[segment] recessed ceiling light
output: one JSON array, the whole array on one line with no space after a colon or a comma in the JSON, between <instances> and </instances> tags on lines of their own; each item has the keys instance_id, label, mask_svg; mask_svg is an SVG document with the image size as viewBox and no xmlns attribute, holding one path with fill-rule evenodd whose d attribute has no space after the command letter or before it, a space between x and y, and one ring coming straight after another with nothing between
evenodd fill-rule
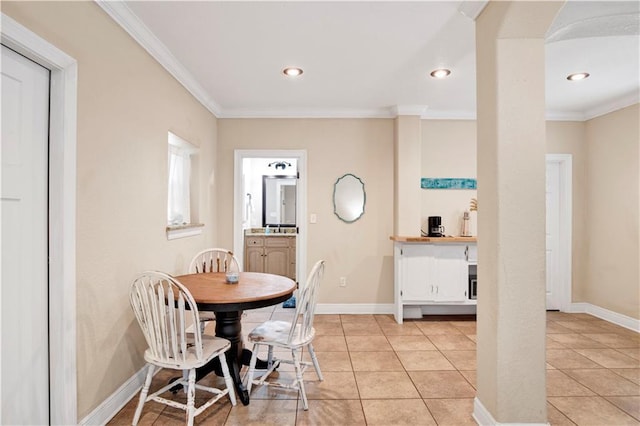
<instances>
[{"instance_id":1,"label":"recessed ceiling light","mask_svg":"<svg viewBox=\"0 0 640 426\"><path fill-rule=\"evenodd\" d=\"M303 74L303 70L301 68L295 67L288 67L283 70L283 72L284 74L290 77L295 77L300 75Z\"/></svg>"},{"instance_id":2,"label":"recessed ceiling light","mask_svg":"<svg viewBox=\"0 0 640 426\"><path fill-rule=\"evenodd\" d=\"M574 73L567 76L567 80L574 81L582 80L587 78L591 75L590 74L585 72L582 72L578 73Z\"/></svg>"},{"instance_id":3,"label":"recessed ceiling light","mask_svg":"<svg viewBox=\"0 0 640 426\"><path fill-rule=\"evenodd\" d=\"M448 69L436 69L430 73L431 77L439 79L445 78L450 75L451 71Z\"/></svg>"}]
</instances>

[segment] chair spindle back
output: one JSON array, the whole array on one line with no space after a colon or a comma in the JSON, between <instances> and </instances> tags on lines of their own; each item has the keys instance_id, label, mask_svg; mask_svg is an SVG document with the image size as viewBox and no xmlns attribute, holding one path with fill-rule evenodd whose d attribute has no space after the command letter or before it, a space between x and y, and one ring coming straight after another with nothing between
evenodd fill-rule
<instances>
[{"instance_id":1,"label":"chair spindle back","mask_svg":"<svg viewBox=\"0 0 640 426\"><path fill-rule=\"evenodd\" d=\"M130 302L136 317L147 342L150 352L155 359L165 363L178 365L185 362L190 352L194 353L199 361L202 357L202 337L199 327L193 327L194 344L187 344L187 334L186 330L190 323L199 324L199 315L196 304L192 296L184 286L172 277L160 272L148 271L137 277L132 284L130 295Z\"/></svg>"},{"instance_id":2,"label":"chair spindle back","mask_svg":"<svg viewBox=\"0 0 640 426\"><path fill-rule=\"evenodd\" d=\"M210 248L202 251L195 255L190 264L189 269L189 273L225 272L232 271L239 272L239 264L236 258L230 250L219 248Z\"/></svg>"},{"instance_id":3,"label":"chair spindle back","mask_svg":"<svg viewBox=\"0 0 640 426\"><path fill-rule=\"evenodd\" d=\"M295 316L292 322L292 327L289 333L288 340L289 344L296 336L296 329L300 334L300 338L306 338L311 334L313 326L313 322L316 306L317 292L324 273L325 261L320 259L313 267L308 276L305 286L299 290L298 299L296 302L296 307ZM299 328L295 327L297 323L301 326Z\"/></svg>"}]
</instances>

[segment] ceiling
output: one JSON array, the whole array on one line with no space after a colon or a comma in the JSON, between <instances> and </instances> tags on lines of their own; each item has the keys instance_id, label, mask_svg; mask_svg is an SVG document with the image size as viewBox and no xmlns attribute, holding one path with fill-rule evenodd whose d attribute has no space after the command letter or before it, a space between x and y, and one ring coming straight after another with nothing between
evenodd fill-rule
<instances>
[{"instance_id":1,"label":"ceiling","mask_svg":"<svg viewBox=\"0 0 640 426\"><path fill-rule=\"evenodd\" d=\"M100 5L156 58L217 117L392 117L398 114L419 114L427 118L475 118L475 23L471 17L485 5L484 1L222 1L138 1L112 2L97 0ZM563 7L547 34L546 53L546 83L547 115L549 119L585 120L639 102L640 1L570 1ZM449 78L437 80L430 77L428 72L442 67L452 70ZM302 67L304 74L295 78L285 77L281 71L288 66ZM566 75L580 71L590 72L590 78L576 82L567 81Z\"/></svg>"}]
</instances>

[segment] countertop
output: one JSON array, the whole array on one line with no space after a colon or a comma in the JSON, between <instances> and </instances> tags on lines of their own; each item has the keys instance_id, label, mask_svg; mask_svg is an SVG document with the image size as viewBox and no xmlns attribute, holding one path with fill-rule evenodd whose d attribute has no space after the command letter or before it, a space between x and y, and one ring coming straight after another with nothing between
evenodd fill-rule
<instances>
[{"instance_id":1,"label":"countertop","mask_svg":"<svg viewBox=\"0 0 640 426\"><path fill-rule=\"evenodd\" d=\"M434 237L407 236L391 236L390 239L397 242L407 242L430 243L452 243L477 242L477 237L464 237L456 236Z\"/></svg>"},{"instance_id":2,"label":"countertop","mask_svg":"<svg viewBox=\"0 0 640 426\"><path fill-rule=\"evenodd\" d=\"M297 234L297 228L291 227L283 227L279 228L270 228L268 234L264 228L253 228L245 230L245 236L249 237L252 236L265 236L269 237L274 236L295 237Z\"/></svg>"}]
</instances>

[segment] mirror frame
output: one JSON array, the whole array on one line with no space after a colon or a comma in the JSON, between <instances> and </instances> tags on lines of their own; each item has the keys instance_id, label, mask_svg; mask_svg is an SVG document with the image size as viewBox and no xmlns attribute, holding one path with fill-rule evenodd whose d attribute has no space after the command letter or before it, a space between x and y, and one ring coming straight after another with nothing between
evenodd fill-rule
<instances>
[{"instance_id":1,"label":"mirror frame","mask_svg":"<svg viewBox=\"0 0 640 426\"><path fill-rule=\"evenodd\" d=\"M296 227L297 225L297 212L293 212L296 214L295 223L293 224L283 224L267 223L266 210L266 202L267 204L266 195L266 184L268 179L290 179L295 181L296 193L296 204L297 202L297 179L298 179L296 175L263 175L262 178L263 185L262 186L262 227L270 226L275 227L283 228L285 227L289 228Z\"/></svg>"},{"instance_id":2,"label":"mirror frame","mask_svg":"<svg viewBox=\"0 0 640 426\"><path fill-rule=\"evenodd\" d=\"M364 182L358 177L351 173L347 173L336 180L334 187L333 195L334 213L339 219L346 223L352 223L358 220L363 216L365 212L366 200L366 194ZM338 186L343 179L349 178L350 177L358 181L361 185L362 197L362 205L360 214L352 220L344 219L346 218L341 217L338 211L336 203L336 193L338 189Z\"/></svg>"}]
</instances>

